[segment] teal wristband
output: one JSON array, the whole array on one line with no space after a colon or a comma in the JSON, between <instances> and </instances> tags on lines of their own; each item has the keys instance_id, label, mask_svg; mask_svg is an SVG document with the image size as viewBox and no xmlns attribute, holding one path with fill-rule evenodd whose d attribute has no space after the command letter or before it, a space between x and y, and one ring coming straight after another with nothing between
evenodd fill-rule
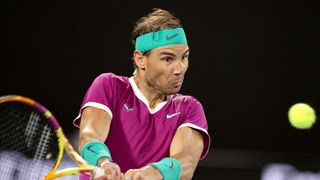
<instances>
[{"instance_id":1,"label":"teal wristband","mask_svg":"<svg viewBox=\"0 0 320 180\"><path fill-rule=\"evenodd\" d=\"M90 164L96 166L98 165L98 161L103 157L108 158L111 160L112 160L110 152L106 145L104 143L97 141L93 141L89 142L83 146L82 151L81 153L83 158Z\"/></svg>"},{"instance_id":2,"label":"teal wristband","mask_svg":"<svg viewBox=\"0 0 320 180\"><path fill-rule=\"evenodd\" d=\"M157 169L161 174L163 178L163 180L179 180L181 175L181 172L182 168L178 160L177 160L173 158L167 157L169 158L165 158L158 162L149 164L148 165L153 167Z\"/></svg>"}]
</instances>

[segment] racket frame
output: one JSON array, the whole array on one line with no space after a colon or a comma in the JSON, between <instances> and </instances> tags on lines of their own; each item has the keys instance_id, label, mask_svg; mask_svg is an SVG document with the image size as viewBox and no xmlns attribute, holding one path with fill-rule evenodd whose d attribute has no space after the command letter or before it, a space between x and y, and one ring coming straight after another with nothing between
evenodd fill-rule
<instances>
[{"instance_id":1,"label":"racket frame","mask_svg":"<svg viewBox=\"0 0 320 180\"><path fill-rule=\"evenodd\" d=\"M54 179L60 177L71 175L81 175L92 176L93 170L94 172L95 167L89 164L77 153L69 142L64 133L60 125L54 115L45 107L39 103L34 100L27 97L16 95L12 95L8 96L4 96L0 98L0 103L11 102L13 101L23 103L32 107L41 113L46 117L50 124L52 124L54 128L58 141L59 152L57 160L54 166L46 176L41 179L45 180L49 180ZM64 151L67 153L78 166L79 167L68 168L57 171L61 163Z\"/></svg>"}]
</instances>

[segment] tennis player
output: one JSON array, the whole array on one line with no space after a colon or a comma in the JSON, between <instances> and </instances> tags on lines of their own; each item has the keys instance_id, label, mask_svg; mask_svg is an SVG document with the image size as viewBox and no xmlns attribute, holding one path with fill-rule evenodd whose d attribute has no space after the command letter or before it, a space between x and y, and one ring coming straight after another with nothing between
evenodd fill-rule
<instances>
[{"instance_id":1,"label":"tennis player","mask_svg":"<svg viewBox=\"0 0 320 180\"><path fill-rule=\"evenodd\" d=\"M135 70L133 77L125 77L110 73L105 73L98 76L89 88L83 100L79 114L73 123L80 128L80 150L83 158L93 165L103 167L105 175L95 179L122 179L126 176L134 180L139 179L153 180L158 179L172 180L183 179L192 179L195 170L199 159L204 158L208 151L210 143L206 118L202 105L196 98L178 93L182 85L189 62L189 48L184 30L179 19L170 12L162 9L154 9L146 16L141 18L137 21L133 31L133 43L135 47L133 54Z\"/></svg>"}]
</instances>

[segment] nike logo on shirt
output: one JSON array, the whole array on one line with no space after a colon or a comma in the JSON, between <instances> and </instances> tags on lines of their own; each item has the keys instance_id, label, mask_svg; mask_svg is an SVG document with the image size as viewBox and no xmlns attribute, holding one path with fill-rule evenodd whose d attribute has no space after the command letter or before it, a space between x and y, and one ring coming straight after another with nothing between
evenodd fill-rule
<instances>
[{"instance_id":1,"label":"nike logo on shirt","mask_svg":"<svg viewBox=\"0 0 320 180\"><path fill-rule=\"evenodd\" d=\"M171 118L177 115L181 114L181 112L177 112L172 114L168 114L167 113L166 118Z\"/></svg>"}]
</instances>

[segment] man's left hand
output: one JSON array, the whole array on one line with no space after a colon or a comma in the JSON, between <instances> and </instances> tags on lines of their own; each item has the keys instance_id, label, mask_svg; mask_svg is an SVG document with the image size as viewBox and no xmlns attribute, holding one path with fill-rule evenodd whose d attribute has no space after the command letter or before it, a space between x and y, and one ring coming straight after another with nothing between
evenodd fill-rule
<instances>
[{"instance_id":1,"label":"man's left hand","mask_svg":"<svg viewBox=\"0 0 320 180\"><path fill-rule=\"evenodd\" d=\"M132 169L128 170L125 174L126 177L130 177L131 179L132 180L162 180L162 176L160 172L156 169L153 167L149 166L145 166L145 167L138 169Z\"/></svg>"}]
</instances>

